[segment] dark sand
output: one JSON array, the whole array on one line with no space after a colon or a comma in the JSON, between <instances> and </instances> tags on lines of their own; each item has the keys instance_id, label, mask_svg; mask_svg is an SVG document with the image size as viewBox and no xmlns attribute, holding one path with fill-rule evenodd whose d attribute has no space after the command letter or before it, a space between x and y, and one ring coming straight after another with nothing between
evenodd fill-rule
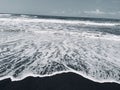
<instances>
[{"instance_id":1,"label":"dark sand","mask_svg":"<svg viewBox=\"0 0 120 90\"><path fill-rule=\"evenodd\" d=\"M79 75L72 73L67 73L65 74L66 73L57 75L54 76L41 78L37 77L28 77L21 81L10 82L12 81L9 79L4 80L0 81L0 90L120 90L120 85L115 83L102 83L102 84L94 82L90 80L86 79Z\"/></svg>"}]
</instances>

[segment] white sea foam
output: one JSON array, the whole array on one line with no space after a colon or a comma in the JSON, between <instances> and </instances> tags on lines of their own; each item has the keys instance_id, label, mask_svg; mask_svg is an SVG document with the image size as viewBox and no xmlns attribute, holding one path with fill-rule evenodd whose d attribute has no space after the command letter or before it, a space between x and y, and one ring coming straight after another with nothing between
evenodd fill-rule
<instances>
[{"instance_id":1,"label":"white sea foam","mask_svg":"<svg viewBox=\"0 0 120 90\"><path fill-rule=\"evenodd\" d=\"M100 31L94 31L92 27L96 28L97 29L104 26L103 25L105 25L105 27L114 28L110 25L101 24L96 27L93 26L97 24L96 23L92 24L89 23L89 27L88 28L84 27L80 27L80 28L77 26L82 26L81 24L77 24L82 22L83 21L72 21L44 19L31 19L15 18L11 19L7 18L1 18L0 21L0 76L0 80L6 79L11 77L12 81L16 81L21 80L29 76L38 77L43 77L50 76L63 73L72 72L80 75L93 81L102 83L107 82L113 82L120 83L120 35L118 35L107 32L104 34ZM83 22L88 25L86 21Z\"/></svg>"},{"instance_id":2,"label":"white sea foam","mask_svg":"<svg viewBox=\"0 0 120 90\"><path fill-rule=\"evenodd\" d=\"M30 19L26 17L28 16L23 16L23 15L19 18L0 18L1 21L5 21L12 22L10 21L15 22L39 22L37 23L41 22L52 23L60 23L73 24L77 24L88 25L101 26L113 26L120 25L119 21L118 23L116 22L117 23L105 22L98 22L90 21L76 20L66 20L52 19L34 19L36 18Z\"/></svg>"}]
</instances>

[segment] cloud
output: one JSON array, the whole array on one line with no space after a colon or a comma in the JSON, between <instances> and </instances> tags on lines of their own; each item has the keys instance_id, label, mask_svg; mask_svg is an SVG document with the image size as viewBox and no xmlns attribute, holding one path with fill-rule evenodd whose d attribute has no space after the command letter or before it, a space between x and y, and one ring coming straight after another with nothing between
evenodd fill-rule
<instances>
[{"instance_id":1,"label":"cloud","mask_svg":"<svg viewBox=\"0 0 120 90\"><path fill-rule=\"evenodd\" d=\"M94 10L96 11L84 11L84 13L89 14L105 14L105 12L101 11L98 9Z\"/></svg>"},{"instance_id":2,"label":"cloud","mask_svg":"<svg viewBox=\"0 0 120 90\"><path fill-rule=\"evenodd\" d=\"M102 11L98 9L91 11L84 11L83 13L87 14L91 14L102 15L116 15L120 14L120 11L112 12L114 11L109 12L105 11L107 12L103 11Z\"/></svg>"},{"instance_id":3,"label":"cloud","mask_svg":"<svg viewBox=\"0 0 120 90\"><path fill-rule=\"evenodd\" d=\"M65 11L57 10L59 11L53 11L50 13L57 14L65 14L67 12Z\"/></svg>"},{"instance_id":4,"label":"cloud","mask_svg":"<svg viewBox=\"0 0 120 90\"><path fill-rule=\"evenodd\" d=\"M55 14L65 14L74 15L78 15L82 13L80 10L77 11L70 9L66 10L61 10L53 11L50 13Z\"/></svg>"},{"instance_id":5,"label":"cloud","mask_svg":"<svg viewBox=\"0 0 120 90\"><path fill-rule=\"evenodd\" d=\"M117 15L120 15L120 11L103 11L99 9L92 10L88 11L84 11L80 10L77 11L70 9L66 10L61 10L53 11L50 13L57 15L76 15L74 16L83 15L91 15L95 16L93 15L98 16L112 16L113 17Z\"/></svg>"},{"instance_id":6,"label":"cloud","mask_svg":"<svg viewBox=\"0 0 120 90\"><path fill-rule=\"evenodd\" d=\"M117 12L120 14L120 11Z\"/></svg>"}]
</instances>

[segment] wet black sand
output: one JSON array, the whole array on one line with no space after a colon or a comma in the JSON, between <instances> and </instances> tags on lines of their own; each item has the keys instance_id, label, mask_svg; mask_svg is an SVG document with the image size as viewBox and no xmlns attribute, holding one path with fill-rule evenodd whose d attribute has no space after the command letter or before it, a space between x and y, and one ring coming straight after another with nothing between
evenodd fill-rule
<instances>
[{"instance_id":1,"label":"wet black sand","mask_svg":"<svg viewBox=\"0 0 120 90\"><path fill-rule=\"evenodd\" d=\"M21 81L13 82L12 83L10 79L8 79L0 81L0 90L120 90L120 85L115 83L106 83L102 84L94 82L90 80L86 79L79 75L72 73L65 73L67 74L63 73L65 74L61 74L50 77L41 78L35 77L37 78L32 77L28 77Z\"/></svg>"}]
</instances>

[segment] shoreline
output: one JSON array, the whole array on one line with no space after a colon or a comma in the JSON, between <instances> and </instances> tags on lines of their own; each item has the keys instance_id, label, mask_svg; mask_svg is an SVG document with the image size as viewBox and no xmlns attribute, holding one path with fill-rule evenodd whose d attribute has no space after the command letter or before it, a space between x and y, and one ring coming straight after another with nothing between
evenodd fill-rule
<instances>
[{"instance_id":1,"label":"shoreline","mask_svg":"<svg viewBox=\"0 0 120 90\"><path fill-rule=\"evenodd\" d=\"M43 78L37 77L28 77L20 81L15 81L13 82L9 79L7 79L0 81L0 90L34 90L32 89L37 90L83 90L81 89L90 90L113 90L113 89L115 90L120 89L120 85L116 83L100 83L94 82L83 77L74 73L70 73L72 72L69 73L65 73L56 75L49 77L41 77Z\"/></svg>"}]
</instances>

